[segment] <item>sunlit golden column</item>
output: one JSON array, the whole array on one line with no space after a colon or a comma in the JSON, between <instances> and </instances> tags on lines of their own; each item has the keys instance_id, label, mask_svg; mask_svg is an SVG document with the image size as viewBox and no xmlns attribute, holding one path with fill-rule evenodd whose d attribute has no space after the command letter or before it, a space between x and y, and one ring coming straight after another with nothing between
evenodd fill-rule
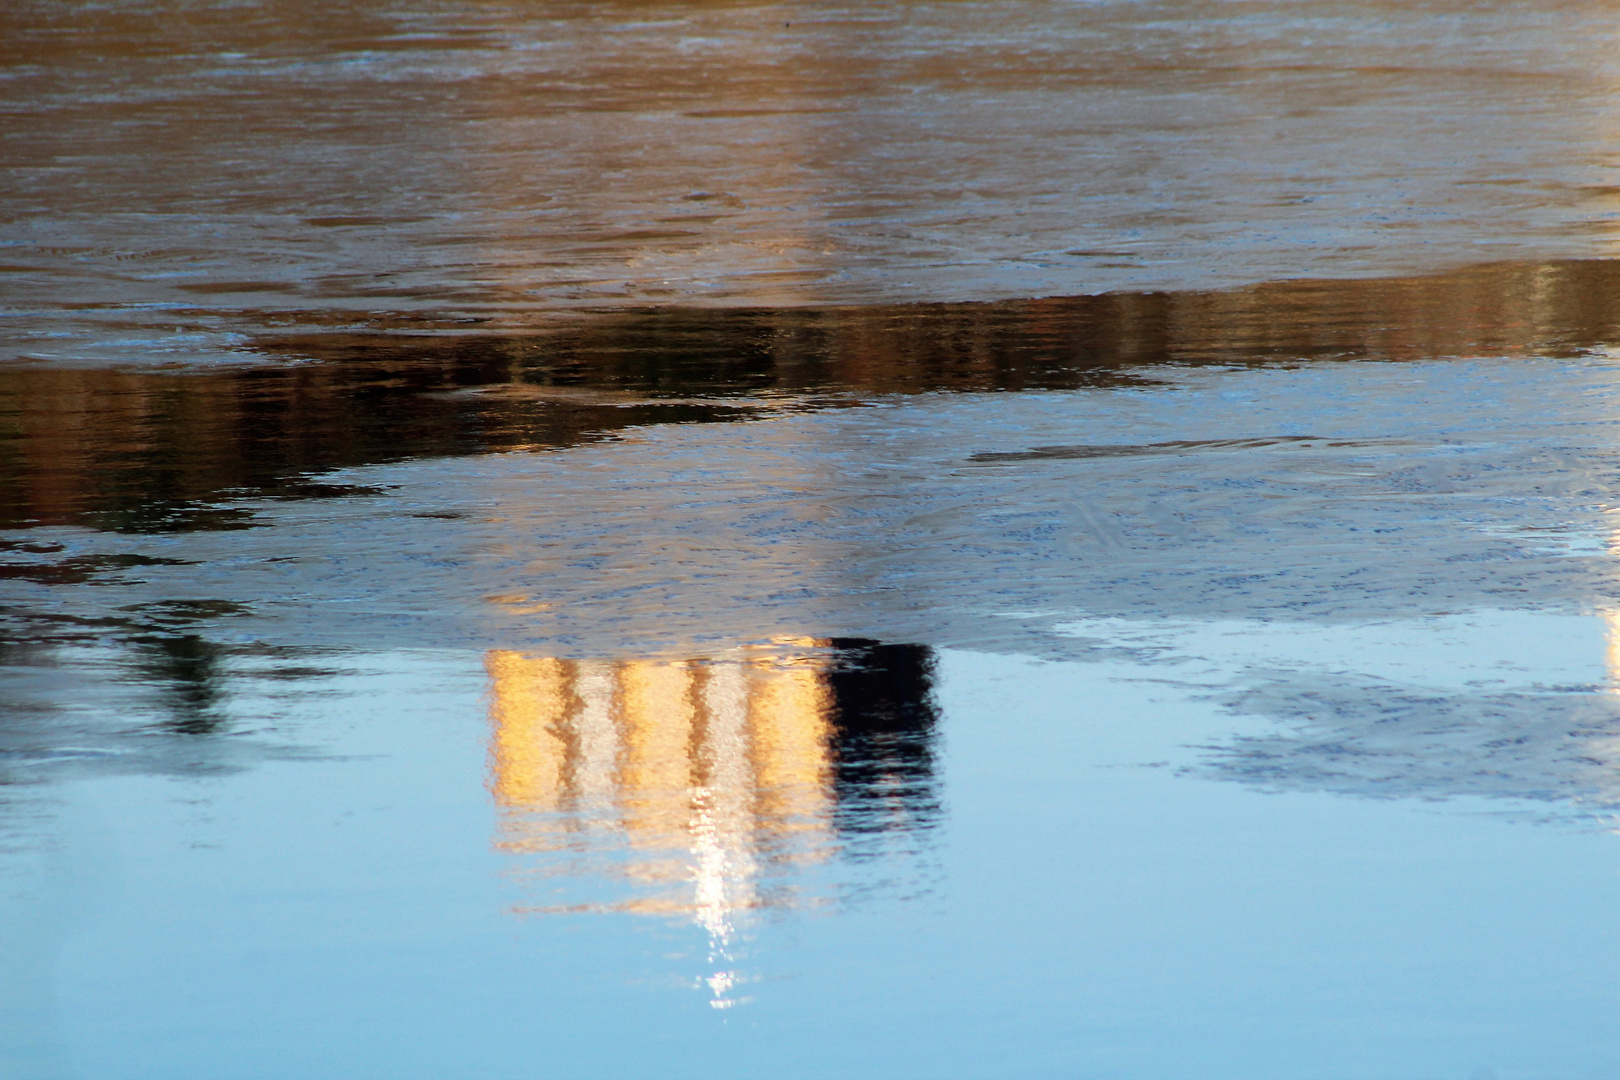
<instances>
[{"instance_id":1,"label":"sunlit golden column","mask_svg":"<svg viewBox=\"0 0 1620 1080\"><path fill-rule=\"evenodd\" d=\"M497 806L508 816L519 811L531 819L556 812L562 799L567 748L561 732L572 702L566 662L550 658L533 658L506 651L490 651L485 660L491 683L490 714L492 723L490 785ZM509 828L498 846L510 851L545 849L540 833L545 829L533 826L520 832Z\"/></svg>"},{"instance_id":2,"label":"sunlit golden column","mask_svg":"<svg viewBox=\"0 0 1620 1080\"><path fill-rule=\"evenodd\" d=\"M622 776L625 826L632 844L643 849L668 850L685 846L691 814L690 790L694 779L691 751L696 716L692 666L684 662L664 663L634 661L623 664L620 670L625 731L625 755ZM667 866L656 870L649 866L642 869L662 879L679 875L679 870Z\"/></svg>"},{"instance_id":3,"label":"sunlit golden column","mask_svg":"<svg viewBox=\"0 0 1620 1080\"><path fill-rule=\"evenodd\" d=\"M830 747L833 700L824 659L789 656L774 656L758 662L756 676L758 683L751 710L754 734L753 749L760 803L760 817L769 827L783 831L824 831L829 828L831 806ZM808 648L816 642L806 640L792 643Z\"/></svg>"}]
</instances>

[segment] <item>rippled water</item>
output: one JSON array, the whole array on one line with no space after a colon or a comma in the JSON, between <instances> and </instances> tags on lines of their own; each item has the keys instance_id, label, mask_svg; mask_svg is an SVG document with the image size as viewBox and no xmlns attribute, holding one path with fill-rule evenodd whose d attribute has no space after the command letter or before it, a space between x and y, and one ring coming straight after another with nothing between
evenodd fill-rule
<instances>
[{"instance_id":1,"label":"rippled water","mask_svg":"<svg viewBox=\"0 0 1620 1080\"><path fill-rule=\"evenodd\" d=\"M689 1077L1592 1078L1618 1075L1620 736L1620 408L1614 13L1608 5L1307 3L810 5L310 4L9 4L0 19L0 730L0 1062L17 1077Z\"/></svg>"},{"instance_id":2,"label":"rippled water","mask_svg":"<svg viewBox=\"0 0 1620 1080\"><path fill-rule=\"evenodd\" d=\"M528 326L555 310L677 301L731 306L981 299L1212 287L1302 276L1390 275L1498 260L1614 254L1620 59L1610 3L1337 2L945 3L896 5L426 2L84 3L12 0L0 14L5 353L62 359L175 360L234 357L267 328Z\"/></svg>"}]
</instances>

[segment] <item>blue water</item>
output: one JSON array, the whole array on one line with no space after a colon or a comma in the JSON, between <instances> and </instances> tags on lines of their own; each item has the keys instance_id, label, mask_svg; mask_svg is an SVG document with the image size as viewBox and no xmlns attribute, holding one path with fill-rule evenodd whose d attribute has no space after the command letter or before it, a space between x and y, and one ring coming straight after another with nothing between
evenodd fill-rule
<instances>
[{"instance_id":1,"label":"blue water","mask_svg":"<svg viewBox=\"0 0 1620 1080\"><path fill-rule=\"evenodd\" d=\"M1358 1076L1602 1076L1613 1070L1620 848L1600 823L1535 825L1500 801L1419 802L1263 792L1181 776L1189 741L1230 734L1234 720L1138 663L1071 665L947 650L939 660L948 821L924 858L863 867L845 901L794 912L740 913L733 955L718 962L738 972L735 1007L714 1009L712 942L691 921L624 914L514 915L535 888L489 847L495 824L486 790L481 667L472 656L446 652L355 657L356 672L330 679L328 704L296 710L290 719L324 722L326 761L269 763L242 774L186 780L128 777L66 784L55 794L64 833L37 885L40 907L7 907L13 933L57 935L55 1039L83 1076L638 1076Z\"/></svg>"}]
</instances>

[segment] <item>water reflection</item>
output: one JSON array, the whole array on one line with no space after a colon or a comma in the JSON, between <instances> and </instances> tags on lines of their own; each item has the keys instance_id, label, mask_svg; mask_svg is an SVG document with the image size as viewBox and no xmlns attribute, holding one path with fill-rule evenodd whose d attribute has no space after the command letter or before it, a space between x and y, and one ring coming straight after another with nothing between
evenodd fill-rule
<instances>
[{"instance_id":1,"label":"water reflection","mask_svg":"<svg viewBox=\"0 0 1620 1080\"><path fill-rule=\"evenodd\" d=\"M933 747L937 717L932 691L933 656L930 648L845 639L781 638L728 655L678 660L581 661L492 650L485 660L490 679L490 788L500 813L496 846L542 874L563 872L574 878L556 891L576 891L583 876L601 876L619 885L613 898L529 906L527 912L623 911L689 917L707 933L712 973L707 980L717 1008L732 1003L740 919L757 910L819 902L803 878L804 869L840 856L915 855L940 815Z\"/></svg>"},{"instance_id":2,"label":"water reflection","mask_svg":"<svg viewBox=\"0 0 1620 1080\"><path fill-rule=\"evenodd\" d=\"M237 665L261 649L454 646L548 656L668 656L684 650L691 686L755 669L710 649L767 625L807 627L836 654L843 636L1083 658L1086 650L1008 612L1370 619L1507 602L1612 609L1616 594L1605 493L1612 488L1612 352L1620 340L1620 261L1497 263L1428 277L1276 284L1228 291L830 309L620 310L526 334L265 334L257 367L178 371L0 367L0 521L17 533L0 541L0 639L90 650L172 734L218 731ZM927 820L934 810L924 693L897 675L927 665L866 645L864 661L816 666L818 693L838 703L818 812L764 814L760 837L808 820L807 849L896 856L922 831L880 823ZM1302 735L1290 746L1248 743L1220 767L1254 780L1280 755L1298 760L1291 782L1331 774L1323 750L1360 737L1352 730ZM1361 721L1386 709L1378 695L1337 686L1334 708ZM1307 710L1275 686L1244 707L1285 718ZM385 462L400 465L342 477L331 470ZM29 733L21 750L61 743ZM1553 718L1571 697L1536 705Z\"/></svg>"},{"instance_id":3,"label":"water reflection","mask_svg":"<svg viewBox=\"0 0 1620 1080\"><path fill-rule=\"evenodd\" d=\"M1224 696L1238 714L1277 720L1276 732L1239 737L1213 749L1194 773L1232 780L1267 791L1317 791L1357 797L1441 800L1480 797L1536 806L1548 819L1615 821L1620 814L1620 702L1613 688L1543 687L1499 693L1441 690L1420 685L1393 685L1378 679L1347 675L1263 680Z\"/></svg>"},{"instance_id":4,"label":"water reflection","mask_svg":"<svg viewBox=\"0 0 1620 1080\"><path fill-rule=\"evenodd\" d=\"M11 209L1 273L8 282L0 355L107 361L219 358L268 326L526 327L549 311L609 305L694 302L749 306L1197 289L1288 277L1406 273L1476 261L1481 249L1519 259L1613 253L1615 22L1605 3L1423 4L1338 0L1304 9L1285 0L1025 5L988 2L864 9L821 3L778 5L357 0L284 0L252 10L200 8L172 18L165 6L15 0L0 10L0 67L8 73L0 183Z\"/></svg>"},{"instance_id":5,"label":"water reflection","mask_svg":"<svg viewBox=\"0 0 1620 1080\"><path fill-rule=\"evenodd\" d=\"M375 489L321 483L312 478L333 467L402 458L574 445L635 424L740 418L746 412L723 403L489 401L455 396L456 390L511 380L511 366L475 352L408 359L380 355L362 364L162 374L100 369L73 370L13 368L0 372L0 525L80 525L123 532L154 533L251 528L253 513L230 502L245 497L289 499L361 497L378 493ZM45 559L14 559L2 572L38 575ZM108 569L99 565L71 568L76 573Z\"/></svg>"},{"instance_id":6,"label":"water reflection","mask_svg":"<svg viewBox=\"0 0 1620 1080\"><path fill-rule=\"evenodd\" d=\"M1465 611L1371 620L1348 625L1227 621L1205 624L1114 625L1117 641L1156 652L1158 662L1215 664L1224 687L1213 696L1249 730L1199 747L1201 759L1186 772L1270 791L1317 792L1372 799L1496 800L1502 814L1615 828L1620 819L1620 638L1614 613L1497 609L1492 605Z\"/></svg>"},{"instance_id":7,"label":"water reflection","mask_svg":"<svg viewBox=\"0 0 1620 1080\"><path fill-rule=\"evenodd\" d=\"M1620 338L1620 259L1482 263L1437 274L1337 280L1287 280L1233 289L1062 296L989 302L881 304L842 307L646 308L600 312L521 333L438 335L336 331L259 335L254 348L272 358L328 361L436 361L465 367L476 359L537 386L609 389L647 394L719 395L847 389L865 393L1054 389L1139 385L1155 365L1246 364L1322 359L1404 360L1466 355L1570 355Z\"/></svg>"},{"instance_id":8,"label":"water reflection","mask_svg":"<svg viewBox=\"0 0 1620 1080\"><path fill-rule=\"evenodd\" d=\"M612 438L648 424L725 422L860 402L879 394L1157 386L1186 365L1292 364L1307 359L1413 360L1439 356L1571 355L1620 343L1620 261L1492 264L1428 277L1332 282L1291 282L1225 292L1078 297L976 304L892 305L842 309L660 310L621 312L521 336L340 334L264 336L257 344L265 366L172 373L12 366L0 368L0 527L75 524L136 533L245 529L257 520L244 500L366 497L378 489L320 482L320 474L335 468L411 458L559 448ZM0 573L38 575L49 560L15 551ZM72 565L60 573L97 573L108 567Z\"/></svg>"},{"instance_id":9,"label":"water reflection","mask_svg":"<svg viewBox=\"0 0 1620 1080\"><path fill-rule=\"evenodd\" d=\"M225 649L194 632L147 638L138 642L134 667L139 673L138 677L152 682L162 689L171 714L170 727L178 734L205 735L218 731L223 723L216 710L223 697L223 662Z\"/></svg>"}]
</instances>

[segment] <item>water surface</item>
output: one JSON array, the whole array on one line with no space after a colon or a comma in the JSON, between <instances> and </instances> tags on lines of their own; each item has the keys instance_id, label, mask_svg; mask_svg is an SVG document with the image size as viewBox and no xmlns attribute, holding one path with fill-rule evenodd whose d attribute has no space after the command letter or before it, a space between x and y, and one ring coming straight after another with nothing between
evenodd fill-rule
<instances>
[{"instance_id":1,"label":"water surface","mask_svg":"<svg viewBox=\"0 0 1620 1080\"><path fill-rule=\"evenodd\" d=\"M18 0L0 14L4 355L121 362L229 359L267 328L531 326L562 311L654 303L747 306L977 300L1228 286L1299 277L1387 276L1498 260L1612 256L1617 215L1616 27L1609 3L1291 2L751 4L421 2L202 4L125 0L111 5Z\"/></svg>"},{"instance_id":2,"label":"water surface","mask_svg":"<svg viewBox=\"0 0 1620 1080\"><path fill-rule=\"evenodd\" d=\"M0 16L0 316L0 1061L18 1077L670 1077L1589 1078L1618 1076L1620 592L1615 543L1620 471L1620 265L1613 261L1615 24L1608 5L1287 3L785 5L13 3Z\"/></svg>"}]
</instances>

